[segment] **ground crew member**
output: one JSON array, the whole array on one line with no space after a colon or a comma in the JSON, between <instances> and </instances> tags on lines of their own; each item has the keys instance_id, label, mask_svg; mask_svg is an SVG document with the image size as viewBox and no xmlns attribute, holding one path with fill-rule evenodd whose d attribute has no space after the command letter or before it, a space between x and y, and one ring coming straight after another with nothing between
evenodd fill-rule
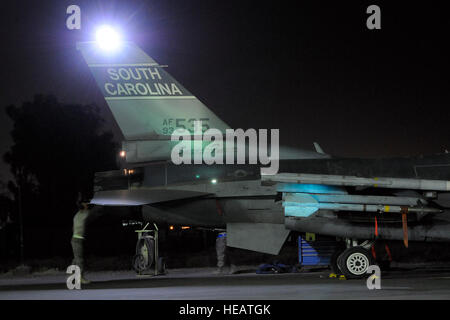
<instances>
[{"instance_id":1,"label":"ground crew member","mask_svg":"<svg viewBox=\"0 0 450 320\"><path fill-rule=\"evenodd\" d=\"M223 273L223 269L225 264L226 242L226 232L222 232L220 233L219 233L216 239L216 244L217 264L217 273Z\"/></svg>"},{"instance_id":2,"label":"ground crew member","mask_svg":"<svg viewBox=\"0 0 450 320\"><path fill-rule=\"evenodd\" d=\"M81 283L86 284L90 282L90 281L84 278L85 264L84 254L86 223L87 219L89 215L89 201L83 198L79 203L79 210L76 214L73 219L73 236L71 242L74 258L72 264L77 265L81 270Z\"/></svg>"},{"instance_id":3,"label":"ground crew member","mask_svg":"<svg viewBox=\"0 0 450 320\"><path fill-rule=\"evenodd\" d=\"M231 253L229 252L231 248L227 248L227 236L226 232L222 232L220 233L219 233L216 239L216 243L217 265L217 271L214 273L222 274L224 270L225 263L226 263L227 252ZM236 266L232 263L231 259L227 259L231 261L230 269L229 273L232 274L236 271Z\"/></svg>"}]
</instances>

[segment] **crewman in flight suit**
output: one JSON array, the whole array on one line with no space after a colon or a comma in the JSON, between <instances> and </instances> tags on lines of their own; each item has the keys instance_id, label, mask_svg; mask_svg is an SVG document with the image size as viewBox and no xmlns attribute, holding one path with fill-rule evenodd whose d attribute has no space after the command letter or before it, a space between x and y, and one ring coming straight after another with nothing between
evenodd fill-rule
<instances>
[{"instance_id":1,"label":"crewman in flight suit","mask_svg":"<svg viewBox=\"0 0 450 320\"><path fill-rule=\"evenodd\" d=\"M73 219L73 235L71 241L73 252L74 258L72 264L80 267L81 275L81 284L87 284L91 282L84 277L85 265L84 252L85 246L86 222L90 212L89 209L89 200L82 199L79 203L79 211L75 215Z\"/></svg>"}]
</instances>

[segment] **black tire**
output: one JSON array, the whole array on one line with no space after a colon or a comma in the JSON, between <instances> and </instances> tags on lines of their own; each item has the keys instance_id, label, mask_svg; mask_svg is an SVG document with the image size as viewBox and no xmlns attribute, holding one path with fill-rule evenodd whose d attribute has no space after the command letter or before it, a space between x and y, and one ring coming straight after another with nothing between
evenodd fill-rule
<instances>
[{"instance_id":1,"label":"black tire","mask_svg":"<svg viewBox=\"0 0 450 320\"><path fill-rule=\"evenodd\" d=\"M346 278L349 279L354 278L352 279L361 278L367 276L367 270L370 265L374 264L373 258L369 251L362 247L358 246L356 247L348 248L341 254L337 260L339 269Z\"/></svg>"},{"instance_id":2,"label":"black tire","mask_svg":"<svg viewBox=\"0 0 450 320\"><path fill-rule=\"evenodd\" d=\"M341 249L337 249L333 254L330 259L330 266L332 273L337 274L341 274L342 271L341 271L339 267L338 260L339 256L343 253L344 249L340 248Z\"/></svg>"}]
</instances>

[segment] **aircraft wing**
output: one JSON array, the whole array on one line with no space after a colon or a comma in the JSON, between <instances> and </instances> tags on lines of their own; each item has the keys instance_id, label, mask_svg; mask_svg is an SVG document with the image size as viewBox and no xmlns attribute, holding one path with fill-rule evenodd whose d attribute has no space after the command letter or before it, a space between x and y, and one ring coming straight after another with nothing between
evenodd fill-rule
<instances>
[{"instance_id":1,"label":"aircraft wing","mask_svg":"<svg viewBox=\"0 0 450 320\"><path fill-rule=\"evenodd\" d=\"M438 208L430 206L426 198L419 196L362 195L348 194L347 187L356 187L410 190L429 192L448 192L450 188L450 181L441 180L410 179L385 177L375 178L367 178L363 177L319 174L289 173L281 173L274 175L261 175L262 183L266 185L277 184L277 191L283 193L283 204L285 216L300 217L309 217L321 209L336 211L379 212L392 212L405 213L409 212L430 213L443 212Z\"/></svg>"},{"instance_id":2,"label":"aircraft wing","mask_svg":"<svg viewBox=\"0 0 450 320\"><path fill-rule=\"evenodd\" d=\"M398 178L382 177L368 178L353 176L338 175L318 174L292 173L280 173L275 175L266 175L262 174L262 181L267 182L278 182L304 184L315 184L337 186L378 187L400 189L409 189L435 191L450 191L450 181L442 180L413 179L407 178Z\"/></svg>"},{"instance_id":3,"label":"aircraft wing","mask_svg":"<svg viewBox=\"0 0 450 320\"><path fill-rule=\"evenodd\" d=\"M188 199L206 196L210 193L192 191L160 189L126 189L124 190L115 190L99 191L95 193L94 197L91 201L92 204L107 206L136 206L152 204L176 200Z\"/></svg>"}]
</instances>

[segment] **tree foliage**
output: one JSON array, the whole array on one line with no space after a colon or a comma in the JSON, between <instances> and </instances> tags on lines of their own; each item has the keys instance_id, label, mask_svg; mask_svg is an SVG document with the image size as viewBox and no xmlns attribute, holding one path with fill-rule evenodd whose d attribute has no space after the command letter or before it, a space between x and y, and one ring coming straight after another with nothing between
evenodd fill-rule
<instances>
[{"instance_id":1,"label":"tree foliage","mask_svg":"<svg viewBox=\"0 0 450 320\"><path fill-rule=\"evenodd\" d=\"M11 150L4 155L5 161L11 165L11 169L15 179L9 186L17 201L20 195L22 200L24 216L28 222L35 224L63 221L68 222L73 217L78 191L90 197L93 192L94 172L115 169L116 165L117 144L114 142L112 133L103 129L104 122L99 113L99 108L93 105L62 104L53 96L36 95L32 101L23 103L20 108L13 105L7 107L7 114L13 121L14 126L11 132L13 143Z\"/></svg>"}]
</instances>

